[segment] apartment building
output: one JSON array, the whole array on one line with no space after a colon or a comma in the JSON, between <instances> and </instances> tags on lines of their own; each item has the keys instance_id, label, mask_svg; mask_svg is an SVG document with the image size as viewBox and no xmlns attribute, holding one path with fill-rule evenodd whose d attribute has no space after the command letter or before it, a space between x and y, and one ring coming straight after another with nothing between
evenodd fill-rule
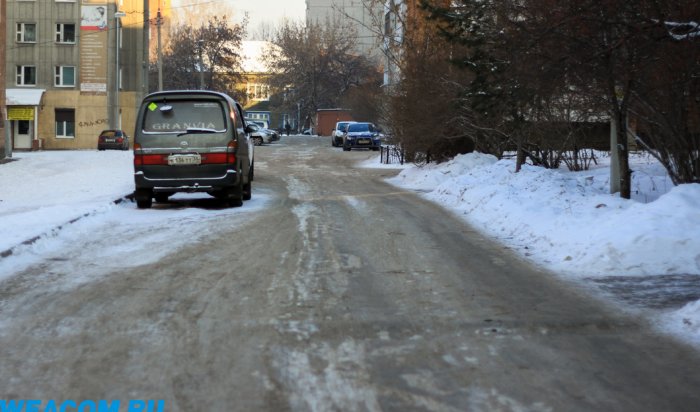
<instances>
[{"instance_id":1,"label":"apartment building","mask_svg":"<svg viewBox=\"0 0 700 412\"><path fill-rule=\"evenodd\" d=\"M148 34L144 29L146 19L143 0L6 0L6 40L5 83L7 110L14 150L59 149L96 149L96 140L101 130L115 128L126 130L129 135L133 134L137 107L147 88Z\"/></svg>"}]
</instances>

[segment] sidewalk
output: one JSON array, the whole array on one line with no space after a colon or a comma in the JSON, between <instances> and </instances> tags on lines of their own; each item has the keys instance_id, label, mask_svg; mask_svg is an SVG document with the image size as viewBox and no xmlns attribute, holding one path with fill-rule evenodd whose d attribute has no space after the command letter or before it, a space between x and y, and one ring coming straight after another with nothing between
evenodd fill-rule
<instances>
[{"instance_id":1,"label":"sidewalk","mask_svg":"<svg viewBox=\"0 0 700 412\"><path fill-rule=\"evenodd\" d=\"M0 253L2 257L8 256L16 246L49 234L57 228L83 216L112 205L115 201L133 192L133 178L132 153L120 151L98 151L46 151L14 153L12 158L0 160L0 235Z\"/></svg>"}]
</instances>

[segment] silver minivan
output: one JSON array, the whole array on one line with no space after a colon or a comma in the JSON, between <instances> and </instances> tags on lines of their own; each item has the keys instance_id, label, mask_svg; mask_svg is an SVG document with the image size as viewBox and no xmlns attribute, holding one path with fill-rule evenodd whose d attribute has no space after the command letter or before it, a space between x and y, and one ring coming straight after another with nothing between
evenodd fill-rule
<instances>
[{"instance_id":1,"label":"silver minivan","mask_svg":"<svg viewBox=\"0 0 700 412\"><path fill-rule=\"evenodd\" d=\"M254 173L254 147L249 137L241 106L226 94L212 91L193 90L189 91L166 91L149 94L143 99L138 114L134 137L134 170L135 186L134 197L139 208L150 208L154 199L158 202L167 202L169 196L177 192L204 192L226 201L231 206L241 206L243 201L251 198Z\"/></svg>"}]
</instances>

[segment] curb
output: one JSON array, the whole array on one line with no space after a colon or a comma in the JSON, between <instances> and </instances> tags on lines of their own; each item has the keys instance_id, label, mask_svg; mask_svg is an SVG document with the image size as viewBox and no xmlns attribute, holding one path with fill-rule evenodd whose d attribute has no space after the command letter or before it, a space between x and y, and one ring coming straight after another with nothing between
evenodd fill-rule
<instances>
[{"instance_id":1,"label":"curb","mask_svg":"<svg viewBox=\"0 0 700 412\"><path fill-rule=\"evenodd\" d=\"M57 226L48 231L24 241L17 245L3 251L0 251L0 259L8 257L13 255L15 250L20 246L25 246L30 245L49 234L54 234L62 229L66 226L74 223L86 217L90 216L93 212L89 212L82 215L72 219L65 223ZM133 192L117 199L112 202L114 204L119 204L127 200L129 201L133 201Z\"/></svg>"}]
</instances>

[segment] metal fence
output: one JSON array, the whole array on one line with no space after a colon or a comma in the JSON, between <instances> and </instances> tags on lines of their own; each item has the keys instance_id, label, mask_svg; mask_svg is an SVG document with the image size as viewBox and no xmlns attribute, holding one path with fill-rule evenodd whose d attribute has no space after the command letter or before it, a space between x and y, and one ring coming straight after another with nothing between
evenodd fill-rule
<instances>
[{"instance_id":1,"label":"metal fence","mask_svg":"<svg viewBox=\"0 0 700 412\"><path fill-rule=\"evenodd\" d=\"M399 164L403 165L405 160L403 151L397 147L392 145L382 145L380 149L380 163L385 164Z\"/></svg>"}]
</instances>

